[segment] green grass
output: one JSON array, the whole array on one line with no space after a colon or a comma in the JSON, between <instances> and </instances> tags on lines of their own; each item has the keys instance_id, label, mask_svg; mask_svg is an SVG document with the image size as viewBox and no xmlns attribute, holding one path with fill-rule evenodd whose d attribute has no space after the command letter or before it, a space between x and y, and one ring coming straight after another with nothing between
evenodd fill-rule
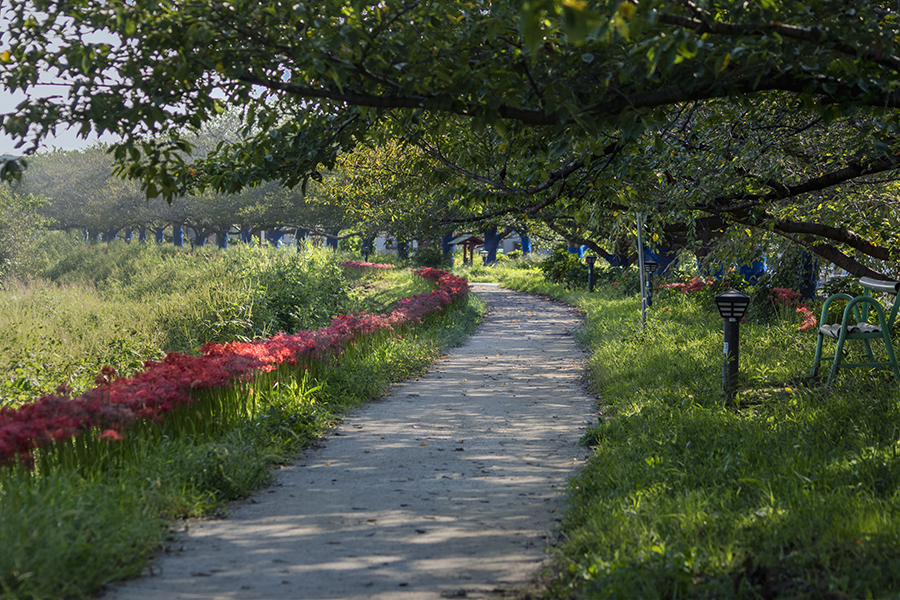
<instances>
[{"instance_id":1,"label":"green grass","mask_svg":"<svg viewBox=\"0 0 900 600\"><path fill-rule=\"evenodd\" d=\"M286 366L230 389L203 392L196 403L175 413L161 423L147 423L128 431L124 440L114 442L86 436L36 452L35 473L16 465L0 469L0 593L5 598L86 598L110 581L138 575L167 536L170 520L222 512L226 503L268 483L272 466L289 462L337 422L346 411L384 393L392 383L421 373L446 347L462 343L486 311L483 302L473 297L419 323L361 340L339 356L311 366L309 371ZM7 404L25 402L66 382L89 388L102 365L110 364L126 374L165 350L191 350L204 341L263 337L285 327L310 328L325 325L334 315L352 310L389 311L400 298L431 290L431 284L404 269L348 280L338 263L344 258L327 251L286 252L241 247L193 254L165 247L116 244L107 247L86 247L63 239L48 250L47 279L7 283L0 295L0 330L6 345L0 356L12 378L1 388Z\"/></svg>"},{"instance_id":2,"label":"green grass","mask_svg":"<svg viewBox=\"0 0 900 600\"><path fill-rule=\"evenodd\" d=\"M808 379L816 333L797 331L799 320L770 323L748 322L741 327L740 385L735 402L726 401L722 392L722 323L710 298L658 293L643 329L638 301L608 286L590 295L549 285L525 271L500 268L494 276L507 285L560 298L585 310L586 322L578 337L591 350L590 377L604 416L584 439L594 448L588 465L570 484L570 502L546 598L884 598L900 596L900 398L896 382L882 372L848 371L831 391Z\"/></svg>"},{"instance_id":3,"label":"green grass","mask_svg":"<svg viewBox=\"0 0 900 600\"><path fill-rule=\"evenodd\" d=\"M373 314L382 314L391 312L399 299L419 294L430 292L433 287L429 281L413 275L410 269L393 269L389 270L370 271L359 274L353 285L353 289L359 297L358 301L360 309Z\"/></svg>"},{"instance_id":4,"label":"green grass","mask_svg":"<svg viewBox=\"0 0 900 600\"><path fill-rule=\"evenodd\" d=\"M308 372L286 366L228 391L206 393L197 404L160 424L147 424L130 432L120 443L87 439L47 450L55 459L43 461L39 453L36 474L17 468L0 469L0 588L6 598L86 598L110 581L139 574L167 534L170 519L221 512L227 501L244 496L269 481L271 466L288 462L331 427L350 409L384 393L391 383L423 372L445 347L459 344L472 332L486 309L482 301L472 297L417 325L409 325L391 334L377 335L347 349L341 358L315 366ZM402 298L414 278L408 273L395 276L400 285L394 296ZM92 457L91 468L77 458L88 452ZM389 302L390 293L381 289L378 302Z\"/></svg>"},{"instance_id":5,"label":"green grass","mask_svg":"<svg viewBox=\"0 0 900 600\"><path fill-rule=\"evenodd\" d=\"M160 245L115 242L109 245L87 246L71 238L51 236L44 249L51 257L43 277L28 282L6 281L0 293L0 371L0 405L18 405L54 391L59 384L67 383L76 392L92 387L95 375L107 364L122 374L130 374L140 369L144 360L157 358L169 351L194 352L204 343L266 338L281 330L314 329L328 324L333 316L358 310L367 290L350 286L339 263L342 257L331 251L310 249L304 252L238 245L223 252L213 248L195 253ZM409 281L416 279L406 272Z\"/></svg>"}]
</instances>

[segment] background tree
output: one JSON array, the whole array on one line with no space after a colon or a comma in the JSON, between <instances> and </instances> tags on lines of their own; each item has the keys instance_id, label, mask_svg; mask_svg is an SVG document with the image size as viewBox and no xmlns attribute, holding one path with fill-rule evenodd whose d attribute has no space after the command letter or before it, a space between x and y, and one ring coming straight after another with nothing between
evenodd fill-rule
<instances>
[{"instance_id":1,"label":"background tree","mask_svg":"<svg viewBox=\"0 0 900 600\"><path fill-rule=\"evenodd\" d=\"M40 208L43 200L35 196L22 194L8 184L0 184L0 280L8 277L27 278L36 274L40 268L40 257L33 251L46 220L40 215Z\"/></svg>"},{"instance_id":2,"label":"background tree","mask_svg":"<svg viewBox=\"0 0 900 600\"><path fill-rule=\"evenodd\" d=\"M487 206L517 204L530 210L538 206L589 224L616 206L684 219L687 232L705 218L778 232L858 274L870 273L863 257L893 261L893 255L873 237L852 229L778 215L793 200L852 181L895 171L898 89L897 15L895 3L875 1L853 6L841 0L807 2L710 0L696 2L527 0L520 3L324 0L313 5L250 0L205 3L136 1L123 4L85 0L76 3L10 0L0 78L9 90L31 90L51 75L72 91L67 97L28 99L2 121L4 129L32 145L59 123L76 123L85 131L112 132L124 137L115 154L121 173L140 180L146 195L172 197L200 187L233 193L264 179L292 186L314 179L362 139L381 140L430 133L432 142L464 121L470 129L531 140L515 153L523 161L516 183L500 177L492 163L466 175L492 191ZM807 167L774 180L769 172L753 173L774 186L716 191L718 175L703 170L667 173L677 182L690 182L694 193L645 196L635 191L650 185L647 149L664 150L672 133L701 131L701 121L714 128L716 112L724 111L731 119L745 108L748 122L778 124L777 105L789 106L795 125L820 121L840 147L834 158L794 156ZM244 141L220 146L200 160L192 160L186 128L200 128L228 105L243 107ZM577 188L597 179L616 186L588 193ZM88 42L95 31L106 31L114 42Z\"/></svg>"}]
</instances>

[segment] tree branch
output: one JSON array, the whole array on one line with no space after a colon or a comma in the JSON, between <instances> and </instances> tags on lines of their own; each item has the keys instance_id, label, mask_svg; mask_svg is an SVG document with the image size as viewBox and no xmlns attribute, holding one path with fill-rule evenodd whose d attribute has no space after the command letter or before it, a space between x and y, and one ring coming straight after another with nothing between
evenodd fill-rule
<instances>
[{"instance_id":1,"label":"tree branch","mask_svg":"<svg viewBox=\"0 0 900 600\"><path fill-rule=\"evenodd\" d=\"M819 43L828 40L832 48L844 54L854 57L860 56L860 47L834 40L826 31L816 27L796 27L773 21L768 23L746 24L736 24L710 20L705 20L663 13L658 16L660 22L692 30L699 34L732 35L748 35L757 34L763 36L775 34L785 38L813 43ZM875 42L861 53L866 59L897 72L900 71L900 58L882 52L880 44Z\"/></svg>"}]
</instances>

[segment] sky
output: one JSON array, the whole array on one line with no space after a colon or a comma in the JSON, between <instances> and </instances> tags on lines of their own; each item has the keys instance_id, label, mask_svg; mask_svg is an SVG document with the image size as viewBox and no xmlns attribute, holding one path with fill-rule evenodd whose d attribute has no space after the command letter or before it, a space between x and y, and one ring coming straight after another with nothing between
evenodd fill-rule
<instances>
[{"instance_id":1,"label":"sky","mask_svg":"<svg viewBox=\"0 0 900 600\"><path fill-rule=\"evenodd\" d=\"M46 139L42 145L41 150L50 150L54 148L65 150L76 150L85 148L97 142L98 138L92 135L86 140L79 138L77 134L77 128L67 130L59 129L57 135ZM0 114L14 112L16 105L25 97L20 93L12 94L2 89L0 93ZM22 155L24 148L16 148L14 139L0 132L0 155L5 154ZM116 139L112 136L104 136L101 141L112 142Z\"/></svg>"},{"instance_id":2,"label":"sky","mask_svg":"<svg viewBox=\"0 0 900 600\"><path fill-rule=\"evenodd\" d=\"M76 128L67 130L60 128L56 136L45 138L40 151L56 148L66 150L75 150L85 148L99 141L96 136L92 136L85 140L78 137ZM12 93L0 86L0 114L4 114L14 112L16 107L26 96L20 91ZM65 86L54 85L52 79L45 73L46 77L42 75L41 84L33 93L37 95L66 95L66 90ZM5 154L22 155L24 148L15 148L15 140L0 131L0 155ZM93 43L97 42L110 43L116 43L118 38L108 33L102 32L82 33L80 39L85 42ZM8 22L0 7L0 48L5 47L8 42ZM112 136L104 136L101 141L113 143L117 139Z\"/></svg>"}]
</instances>

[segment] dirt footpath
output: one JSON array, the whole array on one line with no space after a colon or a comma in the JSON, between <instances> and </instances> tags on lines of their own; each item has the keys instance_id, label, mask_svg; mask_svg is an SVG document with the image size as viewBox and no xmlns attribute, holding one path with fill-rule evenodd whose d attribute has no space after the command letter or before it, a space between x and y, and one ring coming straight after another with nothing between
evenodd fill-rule
<instances>
[{"instance_id":1,"label":"dirt footpath","mask_svg":"<svg viewBox=\"0 0 900 600\"><path fill-rule=\"evenodd\" d=\"M582 322L574 309L488 284L474 284L474 291L490 304L490 313L471 341L440 359L423 378L395 386L389 396L351 413L341 426L296 464L278 471L275 485L233 506L228 519L194 521L153 565L152 574L135 581L110 585L105 600L241 599L382 599L497 598L526 583L547 563L547 542L554 538L564 503L564 485L588 453L576 444L589 423L596 422L596 405L580 383L585 355L570 335Z\"/></svg>"}]
</instances>

